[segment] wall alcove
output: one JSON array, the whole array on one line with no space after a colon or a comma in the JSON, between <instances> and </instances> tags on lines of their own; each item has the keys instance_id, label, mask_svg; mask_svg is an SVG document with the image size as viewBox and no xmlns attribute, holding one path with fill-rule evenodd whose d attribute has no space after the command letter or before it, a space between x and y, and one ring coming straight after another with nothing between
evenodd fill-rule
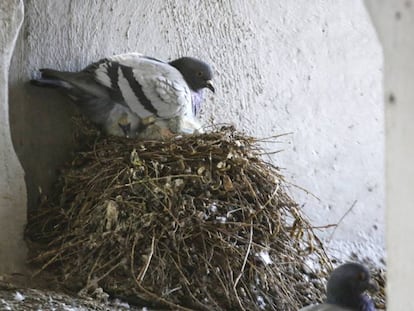
<instances>
[{"instance_id":1,"label":"wall alcove","mask_svg":"<svg viewBox=\"0 0 414 311\"><path fill-rule=\"evenodd\" d=\"M78 70L93 61L109 55L135 51L166 60L184 55L196 56L213 64L218 93L207 100L202 117L206 120L213 118L217 122L232 122L256 136L261 137L288 132L294 132L283 143L284 152L277 155L278 164L286 168L288 178L320 197L320 202L302 193L296 195L316 226L337 222L355 200L357 204L341 224L330 247L346 255L355 252L367 252L378 260L383 257L385 232L384 227L384 141L382 95L382 58L380 46L362 1L330 3L322 0L300 4L287 0L262 2L258 0L236 3L232 1L206 1L196 5L183 0L169 1L140 1L130 0L108 1L69 1L38 0L26 2L25 20L18 37L9 71L9 121L14 148L24 169L29 209L36 207L40 187L46 194L54 182L58 168L71 156L73 128L70 119L75 109L61 96L52 90L36 89L27 83L37 68L48 67L64 70Z\"/></svg>"}]
</instances>

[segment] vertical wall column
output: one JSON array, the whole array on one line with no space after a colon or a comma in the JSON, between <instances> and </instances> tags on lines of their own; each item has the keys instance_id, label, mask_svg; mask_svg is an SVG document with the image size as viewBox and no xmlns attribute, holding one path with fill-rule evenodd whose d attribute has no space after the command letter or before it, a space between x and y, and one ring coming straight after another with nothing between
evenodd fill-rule
<instances>
[{"instance_id":1,"label":"vertical wall column","mask_svg":"<svg viewBox=\"0 0 414 311\"><path fill-rule=\"evenodd\" d=\"M414 301L412 297L412 293L414 274L414 246L413 242L414 232L414 163L414 53L414 1L410 0L383 1L373 0L365 0L383 47L384 57L384 81L385 103L386 133L386 158L387 234L387 251L388 275L387 280L388 310L414 310Z\"/></svg>"},{"instance_id":2,"label":"vertical wall column","mask_svg":"<svg viewBox=\"0 0 414 311\"><path fill-rule=\"evenodd\" d=\"M9 119L8 86L8 79L10 62L18 34L24 18L24 10L22 0L2 0L0 7L0 274L5 273L22 272L26 255L26 250L23 238L23 232L26 221L26 192L24 178L24 173L15 153L11 139Z\"/></svg>"}]
</instances>

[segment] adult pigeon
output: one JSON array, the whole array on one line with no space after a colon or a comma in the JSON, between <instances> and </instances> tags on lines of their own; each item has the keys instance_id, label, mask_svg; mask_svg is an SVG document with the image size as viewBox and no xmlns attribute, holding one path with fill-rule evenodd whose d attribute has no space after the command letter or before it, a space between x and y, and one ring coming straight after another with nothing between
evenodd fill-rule
<instances>
[{"instance_id":1,"label":"adult pigeon","mask_svg":"<svg viewBox=\"0 0 414 311\"><path fill-rule=\"evenodd\" d=\"M368 296L364 294L364 291L374 291L378 290L377 284L371 279L369 271L362 265L358 263L346 263L335 269L330 275L327 286L327 298L325 303L317 305L313 305L302 308L298 311L375 311L374 303Z\"/></svg>"},{"instance_id":2,"label":"adult pigeon","mask_svg":"<svg viewBox=\"0 0 414 311\"><path fill-rule=\"evenodd\" d=\"M167 63L138 53L128 53L106 58L92 64L79 72L59 72L46 69L41 70L42 78L36 82L48 83L44 80L57 79L61 85L72 87L68 95L73 96L73 87L77 92L88 99L90 95L96 99L95 104L101 99L120 105L133 114L128 116L128 121L135 115L144 120L153 119L153 127L158 128L162 133L192 133L196 131L201 131L201 126L196 118L202 99L202 89L207 88L214 92L214 88L211 81L212 77L212 72L209 65L197 59L189 57L183 57ZM138 135L146 137L140 122L137 128L131 124L130 128L134 130L139 129ZM99 105L96 105L97 109L93 109L95 113L99 113Z\"/></svg>"}]
</instances>

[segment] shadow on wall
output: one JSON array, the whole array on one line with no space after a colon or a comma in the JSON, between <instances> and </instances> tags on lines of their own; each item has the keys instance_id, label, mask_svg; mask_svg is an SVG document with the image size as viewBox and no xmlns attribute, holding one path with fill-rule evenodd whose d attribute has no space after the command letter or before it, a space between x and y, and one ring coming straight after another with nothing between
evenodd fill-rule
<instances>
[{"instance_id":1,"label":"shadow on wall","mask_svg":"<svg viewBox=\"0 0 414 311\"><path fill-rule=\"evenodd\" d=\"M42 90L31 85L28 81L30 77L25 78L22 74L20 80L15 81L11 80L9 92L9 115L12 138L15 150L25 172L25 179L27 191L28 205L29 210L35 208L38 204L40 188L43 193L48 194L51 188L57 179L58 169L69 159L73 146L71 118L74 114L74 108L59 93L52 89ZM17 65L15 60L10 68L10 73L22 70L25 64L24 58L18 58L23 61ZM23 51L15 50L14 57Z\"/></svg>"}]
</instances>

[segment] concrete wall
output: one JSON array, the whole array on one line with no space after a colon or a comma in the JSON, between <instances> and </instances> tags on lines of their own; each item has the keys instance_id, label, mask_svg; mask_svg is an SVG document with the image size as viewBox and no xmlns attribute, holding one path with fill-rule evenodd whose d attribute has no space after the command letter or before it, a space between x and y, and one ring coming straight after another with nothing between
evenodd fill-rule
<instances>
[{"instance_id":1,"label":"concrete wall","mask_svg":"<svg viewBox=\"0 0 414 311\"><path fill-rule=\"evenodd\" d=\"M384 84L386 104L385 108L386 120L386 138L387 215L388 284L387 282L388 299L388 310L396 311L401 310L414 310L414 302L412 298L412 293L414 273L414 246L412 238L414 234L414 227L412 221L414 214L413 203L414 167L412 163L414 156L414 146L413 142L414 132L414 65L413 61L414 49L414 39L413 35L414 23L414 2L406 0L388 1L366 0L366 3L378 32L379 37L383 45L384 57Z\"/></svg>"},{"instance_id":2,"label":"concrete wall","mask_svg":"<svg viewBox=\"0 0 414 311\"><path fill-rule=\"evenodd\" d=\"M329 244L333 251L345 257L353 251L379 260L383 255L384 236L383 115L381 91L382 60L380 46L361 0L315 1L270 0L214 1L157 0L147 1L124 0L112 1L90 0L38 0L26 2L27 10L25 23L19 39L10 72L11 88L10 114L14 143L27 175L29 201L34 207L39 185L46 192L55 174L55 167L67 157L70 149L70 116L73 110L62 98L44 90L35 89L25 84L35 69L41 67L76 70L103 56L130 51L137 51L164 59L174 58L181 55L192 55L206 60L212 64L216 73L217 95L209 97L202 116L206 121L212 118L217 122L230 122L256 136L262 137L289 132L293 133L281 139L281 143L268 145L271 150L280 149L286 150L272 158L284 171L288 179L319 197L320 201L292 187L292 191L317 226L338 222L356 200L355 205L343 220L334 235L334 242ZM332 230L321 234L329 240Z\"/></svg>"},{"instance_id":3,"label":"concrete wall","mask_svg":"<svg viewBox=\"0 0 414 311\"><path fill-rule=\"evenodd\" d=\"M24 185L23 172L14 150L11 139L10 132L8 110L8 74L10 62L18 33L23 20L23 4L18 0L12 0L1 3L0 7L0 125L0 232L0 274L12 272L22 272L26 249L23 240L23 231L26 220L26 195Z\"/></svg>"}]
</instances>

